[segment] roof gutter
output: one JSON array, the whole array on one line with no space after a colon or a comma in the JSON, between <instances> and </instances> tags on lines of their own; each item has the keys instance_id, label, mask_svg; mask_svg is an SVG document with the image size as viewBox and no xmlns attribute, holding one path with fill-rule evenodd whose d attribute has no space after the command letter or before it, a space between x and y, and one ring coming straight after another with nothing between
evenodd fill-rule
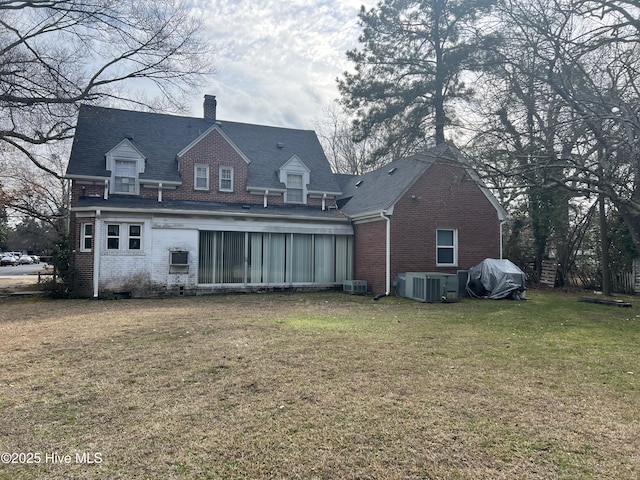
<instances>
[{"instance_id":1,"label":"roof gutter","mask_svg":"<svg viewBox=\"0 0 640 480\"><path fill-rule=\"evenodd\" d=\"M111 213L153 214L176 215L194 215L237 218L247 218L249 215L246 210L242 212L230 212L199 210L178 209L166 208L153 209L143 208L111 207L103 209ZM350 218L341 216L321 217L317 217L300 214L287 215L283 214L275 214L263 213L264 209L254 211L250 210L250 217L265 219L309 220L320 222L337 223L351 223ZM85 207L73 207L72 212L92 212L96 210L96 206L89 206Z\"/></svg>"}]
</instances>

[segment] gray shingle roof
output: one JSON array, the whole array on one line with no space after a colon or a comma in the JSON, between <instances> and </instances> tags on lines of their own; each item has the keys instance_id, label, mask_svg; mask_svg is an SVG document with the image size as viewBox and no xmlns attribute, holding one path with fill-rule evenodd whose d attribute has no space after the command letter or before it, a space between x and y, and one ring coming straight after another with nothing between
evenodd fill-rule
<instances>
[{"instance_id":1,"label":"gray shingle roof","mask_svg":"<svg viewBox=\"0 0 640 480\"><path fill-rule=\"evenodd\" d=\"M392 162L378 169L359 176L351 177L343 186L343 192L339 200L339 204L343 204L342 211L351 216L356 216L368 213L384 211L390 208L408 189L435 161L435 155L427 153L422 153Z\"/></svg>"},{"instance_id":2,"label":"gray shingle roof","mask_svg":"<svg viewBox=\"0 0 640 480\"><path fill-rule=\"evenodd\" d=\"M424 173L437 161L453 163L464 167L484 193L496 210L500 219L506 219L508 215L474 172L468 169L463 155L456 147L449 143L442 143L422 152L388 164L374 171L358 176L341 176L340 180L343 194L337 199L343 213L352 217L356 217L388 210L399 200L420 176Z\"/></svg>"},{"instance_id":3,"label":"gray shingle roof","mask_svg":"<svg viewBox=\"0 0 640 480\"><path fill-rule=\"evenodd\" d=\"M175 182L181 181L177 166L176 155L213 125L213 121L202 118L123 110L83 105L80 110L77 127L67 171L69 177L108 177L109 173L105 168L105 154L127 137L147 159L144 173L141 179ZM340 192L339 188L314 131L282 128L223 121L217 121L218 125L227 136L243 153L250 160L248 186L260 188L284 188L275 172L294 155L298 156L311 171L309 190L328 192Z\"/></svg>"}]
</instances>

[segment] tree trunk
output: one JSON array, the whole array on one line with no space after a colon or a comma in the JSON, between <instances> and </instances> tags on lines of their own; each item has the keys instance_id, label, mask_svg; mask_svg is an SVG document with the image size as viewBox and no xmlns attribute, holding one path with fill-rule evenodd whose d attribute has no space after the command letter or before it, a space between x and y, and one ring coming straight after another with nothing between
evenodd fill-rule
<instances>
[{"instance_id":1,"label":"tree trunk","mask_svg":"<svg viewBox=\"0 0 640 480\"><path fill-rule=\"evenodd\" d=\"M611 296L610 272L609 267L609 239L608 235L606 214L605 207L605 199L603 194L600 194L598 199L599 207L599 216L601 248L601 260L602 282L602 290L604 296Z\"/></svg>"}]
</instances>

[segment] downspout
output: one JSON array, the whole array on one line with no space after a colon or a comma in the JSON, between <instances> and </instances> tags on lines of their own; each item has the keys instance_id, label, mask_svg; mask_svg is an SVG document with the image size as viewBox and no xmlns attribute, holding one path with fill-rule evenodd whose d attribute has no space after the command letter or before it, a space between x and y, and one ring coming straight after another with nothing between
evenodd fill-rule
<instances>
[{"instance_id":1,"label":"downspout","mask_svg":"<svg viewBox=\"0 0 640 480\"><path fill-rule=\"evenodd\" d=\"M110 180L106 179L104 181L104 188L103 199L106 200L108 199L109 187L109 181Z\"/></svg>"},{"instance_id":2,"label":"downspout","mask_svg":"<svg viewBox=\"0 0 640 480\"><path fill-rule=\"evenodd\" d=\"M386 257L385 261L386 279L386 287L384 296L389 296L390 292L390 288L391 280L390 278L391 274L390 270L391 264L390 258L391 254L390 250L391 248L391 240L390 236L391 234L391 230L390 217L386 216L384 211L380 212L382 218L386 220Z\"/></svg>"},{"instance_id":3,"label":"downspout","mask_svg":"<svg viewBox=\"0 0 640 480\"><path fill-rule=\"evenodd\" d=\"M268 188L264 193L263 204L263 208L267 208L268 206L268 202L267 197L269 193L269 192Z\"/></svg>"},{"instance_id":4,"label":"downspout","mask_svg":"<svg viewBox=\"0 0 640 480\"><path fill-rule=\"evenodd\" d=\"M98 297L99 287L99 274L100 258L101 234L101 211L96 209L93 244L94 242L93 249L93 297L96 298Z\"/></svg>"},{"instance_id":5,"label":"downspout","mask_svg":"<svg viewBox=\"0 0 640 480\"><path fill-rule=\"evenodd\" d=\"M503 225L508 221L506 220L502 220L499 225L500 245L500 254L499 258L502 259L503 259Z\"/></svg>"},{"instance_id":6,"label":"downspout","mask_svg":"<svg viewBox=\"0 0 640 480\"><path fill-rule=\"evenodd\" d=\"M160 182L158 188L158 202L161 203L162 201L162 190L163 186L162 182Z\"/></svg>"}]
</instances>

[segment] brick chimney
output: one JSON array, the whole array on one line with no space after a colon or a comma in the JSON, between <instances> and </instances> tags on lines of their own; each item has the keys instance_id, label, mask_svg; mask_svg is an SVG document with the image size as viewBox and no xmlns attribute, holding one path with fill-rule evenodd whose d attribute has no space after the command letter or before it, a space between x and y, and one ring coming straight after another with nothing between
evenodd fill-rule
<instances>
[{"instance_id":1,"label":"brick chimney","mask_svg":"<svg viewBox=\"0 0 640 480\"><path fill-rule=\"evenodd\" d=\"M204 102L203 106L204 110L204 119L215 121L216 119L216 110L217 104L216 97L212 95L204 95Z\"/></svg>"}]
</instances>

